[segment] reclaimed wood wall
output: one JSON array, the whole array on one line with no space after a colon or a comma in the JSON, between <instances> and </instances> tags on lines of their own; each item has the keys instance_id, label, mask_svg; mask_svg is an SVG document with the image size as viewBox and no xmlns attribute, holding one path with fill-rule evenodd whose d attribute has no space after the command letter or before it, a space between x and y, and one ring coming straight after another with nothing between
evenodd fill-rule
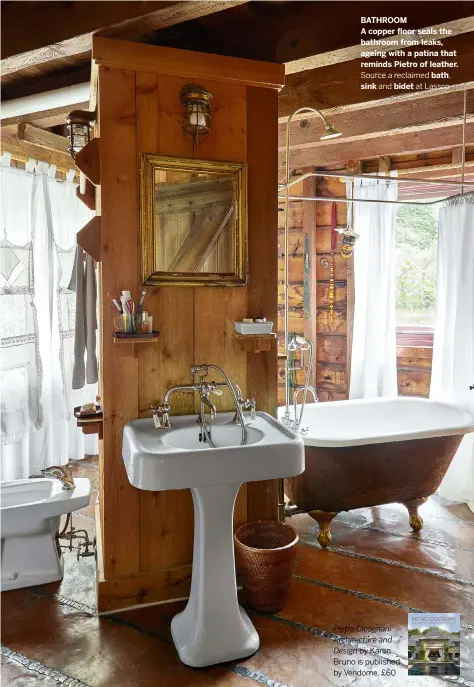
<instances>
[{"instance_id":1,"label":"reclaimed wood wall","mask_svg":"<svg viewBox=\"0 0 474 687\"><path fill-rule=\"evenodd\" d=\"M340 257L340 237L338 236L335 258L335 276L334 323L332 329L329 324L329 268L322 265L321 260L325 258L330 259L331 249L330 229L331 221L331 202L290 201L289 214L289 331L305 335L316 343L316 363L313 384L317 389L319 401L340 400L348 398L350 374L350 354L354 296L353 275L353 259L347 260ZM400 395L428 397L431 374L432 347L399 345L397 350L398 391ZM336 178L308 179L297 187L292 187L292 194L344 197L345 193L345 183ZM284 220L283 205L279 207L278 253L279 265L279 353L284 354L284 323L283 319L284 295L282 280L284 276ZM278 405L285 405L284 360L279 359ZM343 203L337 203L336 208L337 227L345 227L347 220L347 206ZM305 370L297 369L295 375L295 384L304 384ZM419 164L416 157L411 164Z\"/></svg>"},{"instance_id":2,"label":"reclaimed wood wall","mask_svg":"<svg viewBox=\"0 0 474 687\"><path fill-rule=\"evenodd\" d=\"M340 257L340 238L338 238L335 254L335 272L334 324L331 328L329 321L329 268L323 266L325 258L329 260L331 252L331 202L291 201L289 211L289 331L304 335L316 342L315 368L312 383L317 389L319 401L340 400L348 398L348 330L348 285L350 298L352 275L352 260L348 261ZM337 178L316 180L309 179L292 188L292 194L344 197L346 187ZM279 279L283 280L284 270L283 260L284 252L284 214L280 205L279 220ZM284 299L283 286L280 282L279 295L279 352L284 353L284 324L283 317ZM279 359L278 401L280 406L285 404L284 361ZM336 203L336 219L338 227L345 227L347 215L346 204ZM295 372L295 384L304 384L305 370L298 368Z\"/></svg>"},{"instance_id":3,"label":"reclaimed wood wall","mask_svg":"<svg viewBox=\"0 0 474 687\"><path fill-rule=\"evenodd\" d=\"M99 101L102 215L102 378L104 421L104 436L101 465L102 578L99 585L99 611L188 596L193 546L193 508L190 490L159 492L137 490L129 484L122 461L122 433L125 422L150 415L150 405L160 402L169 386L191 382L191 365L208 362L222 366L245 395L256 397L258 409L274 413L277 401L277 344L270 351L258 354L241 351L233 333L233 322L244 317L277 317L277 267L275 262L277 210L277 95L283 76L283 67L211 56L101 38L94 41L94 57L99 65ZM248 163L249 282L247 287L148 287L145 305L161 335L158 342L135 347L112 341L114 310L110 300L128 287L136 297L140 291L139 161L141 152ZM197 148L183 133L179 92L184 85L195 78L213 94L212 131L208 139ZM236 523L263 518L277 518L276 481L243 484L236 503ZM172 400L172 414L195 413L198 402L189 394L176 394ZM219 409L230 409L231 401L223 398Z\"/></svg>"}]
</instances>

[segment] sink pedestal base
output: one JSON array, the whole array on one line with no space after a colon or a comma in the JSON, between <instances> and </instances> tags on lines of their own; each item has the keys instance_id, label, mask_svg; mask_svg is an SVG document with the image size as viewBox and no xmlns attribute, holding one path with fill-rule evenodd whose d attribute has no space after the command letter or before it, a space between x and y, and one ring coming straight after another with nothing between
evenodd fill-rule
<instances>
[{"instance_id":1,"label":"sink pedestal base","mask_svg":"<svg viewBox=\"0 0 474 687\"><path fill-rule=\"evenodd\" d=\"M192 488L195 515L193 569L190 598L184 611L174 617L171 624L172 637L182 662L193 667L202 667L247 657L259 648L259 637L245 611L238 605L233 542L233 510L240 483Z\"/></svg>"}]
</instances>

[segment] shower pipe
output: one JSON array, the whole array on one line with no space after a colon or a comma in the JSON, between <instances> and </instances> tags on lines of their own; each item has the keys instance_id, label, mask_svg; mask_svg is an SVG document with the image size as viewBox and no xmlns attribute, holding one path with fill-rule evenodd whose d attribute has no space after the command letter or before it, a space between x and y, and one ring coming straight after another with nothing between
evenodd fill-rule
<instances>
[{"instance_id":1,"label":"shower pipe","mask_svg":"<svg viewBox=\"0 0 474 687\"><path fill-rule=\"evenodd\" d=\"M462 171L461 182L446 180L415 179L406 177L398 178L369 174L342 174L335 172L312 172L290 178L291 124L294 117L299 114L310 113L318 115L324 124L325 131L332 130L336 132L319 109L308 107L303 107L296 110L289 116L286 124L285 143L285 182L278 185L278 191L283 188L284 196L278 195L278 200L284 201L284 330L285 352L288 348L289 310L288 298L289 294L289 247L288 202L294 200L303 200L325 202L341 202L352 203L359 202L404 205L433 205L463 195L465 186L474 186L474 182L465 182L465 159L467 108L467 88L464 92L463 124L462 129ZM393 181L399 183L423 183L435 185L451 185L461 188L461 193L427 202L405 201L385 201L365 199L306 196L293 196L289 194L289 188L295 184L309 177L334 177L346 180L353 180L357 178L377 180L388 182ZM284 484L283 479L278 479L278 520L283 521L285 517ZM285 361L285 417L289 418L289 405L290 396L288 356ZM306 400L307 390L305 387L303 404Z\"/></svg>"}]
</instances>

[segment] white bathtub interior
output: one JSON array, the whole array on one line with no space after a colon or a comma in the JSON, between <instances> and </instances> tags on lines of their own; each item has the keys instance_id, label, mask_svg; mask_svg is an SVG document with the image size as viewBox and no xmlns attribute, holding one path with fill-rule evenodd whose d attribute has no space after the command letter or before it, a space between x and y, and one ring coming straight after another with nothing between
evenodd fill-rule
<instances>
[{"instance_id":1,"label":"white bathtub interior","mask_svg":"<svg viewBox=\"0 0 474 687\"><path fill-rule=\"evenodd\" d=\"M328 447L354 446L372 443L383 443L468 433L474 431L474 418L466 410L449 404L416 397L409 398L397 397L393 398L355 399L339 401L312 403L306 404L301 428L309 430L303 437L305 445ZM286 408L282 407L277 410L280 418L283 414Z\"/></svg>"}]
</instances>

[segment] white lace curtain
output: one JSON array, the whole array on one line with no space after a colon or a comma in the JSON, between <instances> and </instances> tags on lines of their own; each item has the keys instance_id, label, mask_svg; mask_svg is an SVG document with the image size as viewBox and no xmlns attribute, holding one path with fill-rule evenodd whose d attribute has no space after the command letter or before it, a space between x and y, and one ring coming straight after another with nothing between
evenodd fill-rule
<instances>
[{"instance_id":1,"label":"white lace curtain","mask_svg":"<svg viewBox=\"0 0 474 687\"><path fill-rule=\"evenodd\" d=\"M93 384L79 391L71 390L74 346L75 296L68 288L73 266L77 232L93 215L77 197L72 171L66 181L55 180L55 166L30 161L24 170L10 167L9 154L3 154L0 171L2 199L0 249L0 291L1 343L0 356L1 456L2 480L24 478L49 465L66 464L69 460L82 458L86 453L97 453L97 439L95 435L84 436L77 428L73 412L73 407L95 399L97 388Z\"/></svg>"},{"instance_id":2,"label":"white lace curtain","mask_svg":"<svg viewBox=\"0 0 474 687\"><path fill-rule=\"evenodd\" d=\"M463 407L474 416L474 391L469 388L474 382L474 193L465 195L449 202L440 209L438 221L439 234L438 239L436 317L430 398L447 402ZM444 497L453 501L466 502L474 511L474 434L466 434L438 491Z\"/></svg>"},{"instance_id":3,"label":"white lace curtain","mask_svg":"<svg viewBox=\"0 0 474 687\"><path fill-rule=\"evenodd\" d=\"M351 363L350 398L371 398L385 396L397 396L395 301L395 225L397 205L380 202L362 203L354 203L354 232L360 235L354 249L354 277L355 299ZM373 179L354 179L354 198L375 201L396 201L398 196L398 183ZM350 197L351 185L348 181L348 197Z\"/></svg>"}]
</instances>

